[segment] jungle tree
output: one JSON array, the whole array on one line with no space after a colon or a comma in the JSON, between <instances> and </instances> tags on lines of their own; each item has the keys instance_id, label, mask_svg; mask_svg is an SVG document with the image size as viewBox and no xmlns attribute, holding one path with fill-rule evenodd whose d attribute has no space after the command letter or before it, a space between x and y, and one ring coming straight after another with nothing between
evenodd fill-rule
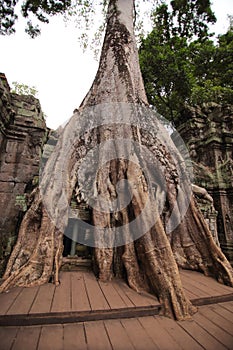
<instances>
[{"instance_id":1,"label":"jungle tree","mask_svg":"<svg viewBox=\"0 0 233 350\"><path fill-rule=\"evenodd\" d=\"M19 11L16 10L16 5L21 5L20 8L23 17L27 20L27 24L25 30L29 35L33 38L40 34L40 28L38 24L33 23L30 17L32 13L39 23L49 23L48 16L63 13L71 6L71 0L44 0L40 1L34 0L21 1L17 0L0 0L0 34L7 35L15 33L15 25L18 19L19 15Z\"/></svg>"},{"instance_id":2,"label":"jungle tree","mask_svg":"<svg viewBox=\"0 0 233 350\"><path fill-rule=\"evenodd\" d=\"M4 291L14 286L33 286L45 283L53 276L55 283L59 283L59 269L61 265L63 245L63 237L70 213L69 203L74 199L78 203L85 201L90 207L95 264L99 280L108 281L115 275L126 279L129 285L136 290L148 290L157 296L162 305L164 314L180 320L191 316L196 310L185 295L180 278L178 267L201 271L228 285L233 285L233 273L230 265L221 251L216 245L190 191L190 178L184 160L157 116L149 108L140 71L133 24L134 16L134 0L110 0L108 8L106 32L98 70L92 86L78 109L65 127L55 149L44 168L39 187L35 189L31 195L29 208L24 217L19 230L18 239L8 263L0 290Z\"/></svg>"},{"instance_id":3,"label":"jungle tree","mask_svg":"<svg viewBox=\"0 0 233 350\"><path fill-rule=\"evenodd\" d=\"M171 1L171 11L166 4L159 5L154 13L154 21L153 30L142 41L139 52L140 64L149 103L155 106L157 111L175 124L178 120L186 104L190 105L197 104L201 104L205 102L226 103L232 103L232 61L230 58L232 55L232 27L230 26L226 34L218 36L216 41L212 40L213 33L209 33L208 26L209 22L213 23L216 19L211 10L209 1L198 2L197 1Z\"/></svg>"}]
</instances>

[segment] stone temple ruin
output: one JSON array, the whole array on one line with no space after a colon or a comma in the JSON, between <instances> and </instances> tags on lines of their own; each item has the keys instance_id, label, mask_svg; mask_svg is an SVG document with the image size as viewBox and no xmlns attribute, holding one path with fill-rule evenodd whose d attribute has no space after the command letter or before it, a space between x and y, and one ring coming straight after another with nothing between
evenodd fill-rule
<instances>
[{"instance_id":1,"label":"stone temple ruin","mask_svg":"<svg viewBox=\"0 0 233 350\"><path fill-rule=\"evenodd\" d=\"M200 207L210 226L211 231L213 232L216 219L218 239L223 251L231 263L233 263L233 105L222 106L214 103L209 103L199 107L188 107L181 116L177 129L187 146L193 163L194 175L194 180L196 184L206 189L213 199L214 209L213 206L208 207L208 202L203 198L199 199Z\"/></svg>"},{"instance_id":2,"label":"stone temple ruin","mask_svg":"<svg viewBox=\"0 0 233 350\"><path fill-rule=\"evenodd\" d=\"M16 240L18 227L23 215L27 208L27 195L37 183L42 148L47 138L47 129L39 101L32 96L19 95L11 93L7 80L4 74L0 74L0 275L2 275L14 244Z\"/></svg>"},{"instance_id":3,"label":"stone temple ruin","mask_svg":"<svg viewBox=\"0 0 233 350\"><path fill-rule=\"evenodd\" d=\"M52 151L57 141L58 133L47 129L39 101L32 96L19 95L11 93L5 74L0 74L0 278L3 273L7 262L17 237L18 227L27 208L27 196L38 183L38 178L42 153L44 149L44 162ZM177 126L178 131L188 147L193 164L195 185L194 190L197 200L212 233L216 241L220 243L222 250L233 265L233 156L233 106L223 106L210 103L199 107L187 107L182 114ZM75 251L72 242L65 242L65 255L68 250ZM83 249L79 245L79 254L84 254ZM82 209L85 215L85 208ZM49 138L49 144L46 143Z\"/></svg>"}]
</instances>

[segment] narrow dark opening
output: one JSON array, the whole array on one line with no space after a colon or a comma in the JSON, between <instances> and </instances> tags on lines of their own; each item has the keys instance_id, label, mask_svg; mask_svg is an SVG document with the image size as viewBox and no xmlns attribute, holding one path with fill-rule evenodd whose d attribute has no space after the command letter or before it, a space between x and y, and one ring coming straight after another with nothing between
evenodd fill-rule
<instances>
[{"instance_id":1,"label":"narrow dark opening","mask_svg":"<svg viewBox=\"0 0 233 350\"><path fill-rule=\"evenodd\" d=\"M88 245L89 239L89 230L78 220L73 219L69 219L69 222L65 232L63 240L64 248L63 253L63 257L77 258L82 259L92 259L92 249L93 248Z\"/></svg>"}]
</instances>

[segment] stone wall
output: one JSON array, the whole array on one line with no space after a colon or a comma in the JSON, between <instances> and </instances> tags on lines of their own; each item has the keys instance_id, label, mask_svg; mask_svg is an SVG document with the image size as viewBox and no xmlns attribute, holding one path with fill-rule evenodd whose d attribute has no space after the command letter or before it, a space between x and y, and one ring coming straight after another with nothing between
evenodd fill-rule
<instances>
[{"instance_id":1,"label":"stone wall","mask_svg":"<svg viewBox=\"0 0 233 350\"><path fill-rule=\"evenodd\" d=\"M38 180L41 152L42 147L47 137L47 130L39 100L31 96L12 94L4 74L0 74L0 277L3 272L11 251L16 239L18 226L27 207L26 197L25 193L30 192L33 186Z\"/></svg>"},{"instance_id":2,"label":"stone wall","mask_svg":"<svg viewBox=\"0 0 233 350\"><path fill-rule=\"evenodd\" d=\"M214 206L218 213L217 218L217 224L218 236L222 250L233 264L233 106L223 106L213 103L205 104L201 107L188 107L183 113L179 122L177 129L189 149L193 164L195 183L200 186L206 188L209 193L212 197L214 201Z\"/></svg>"}]
</instances>

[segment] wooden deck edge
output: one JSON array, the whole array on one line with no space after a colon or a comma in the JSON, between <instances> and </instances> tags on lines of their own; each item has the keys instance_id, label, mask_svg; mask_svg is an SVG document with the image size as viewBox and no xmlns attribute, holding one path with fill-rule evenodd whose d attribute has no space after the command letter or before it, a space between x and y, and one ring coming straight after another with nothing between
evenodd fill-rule
<instances>
[{"instance_id":1,"label":"wooden deck edge","mask_svg":"<svg viewBox=\"0 0 233 350\"><path fill-rule=\"evenodd\" d=\"M159 312L161 307L160 305L151 306L130 308L119 309L105 310L89 311L77 312L58 312L54 313L34 314L8 315L0 316L0 326L24 326L43 325L56 324L73 323L93 321L101 320L114 319L132 318L157 315Z\"/></svg>"},{"instance_id":2,"label":"wooden deck edge","mask_svg":"<svg viewBox=\"0 0 233 350\"><path fill-rule=\"evenodd\" d=\"M73 323L93 321L102 320L115 319L134 318L141 317L158 315L161 309L161 305L157 305L141 307L132 307L119 309L105 310L88 311L76 312L52 312L48 313L28 314L0 315L0 326L26 326L43 325L56 324ZM225 302L233 301L233 293L224 295L191 299L191 302L196 306L201 306Z\"/></svg>"},{"instance_id":3,"label":"wooden deck edge","mask_svg":"<svg viewBox=\"0 0 233 350\"><path fill-rule=\"evenodd\" d=\"M204 297L195 299L191 299L192 304L196 306L201 306L213 304L220 303L224 302L233 301L233 293L230 293L228 294L216 296Z\"/></svg>"}]
</instances>

